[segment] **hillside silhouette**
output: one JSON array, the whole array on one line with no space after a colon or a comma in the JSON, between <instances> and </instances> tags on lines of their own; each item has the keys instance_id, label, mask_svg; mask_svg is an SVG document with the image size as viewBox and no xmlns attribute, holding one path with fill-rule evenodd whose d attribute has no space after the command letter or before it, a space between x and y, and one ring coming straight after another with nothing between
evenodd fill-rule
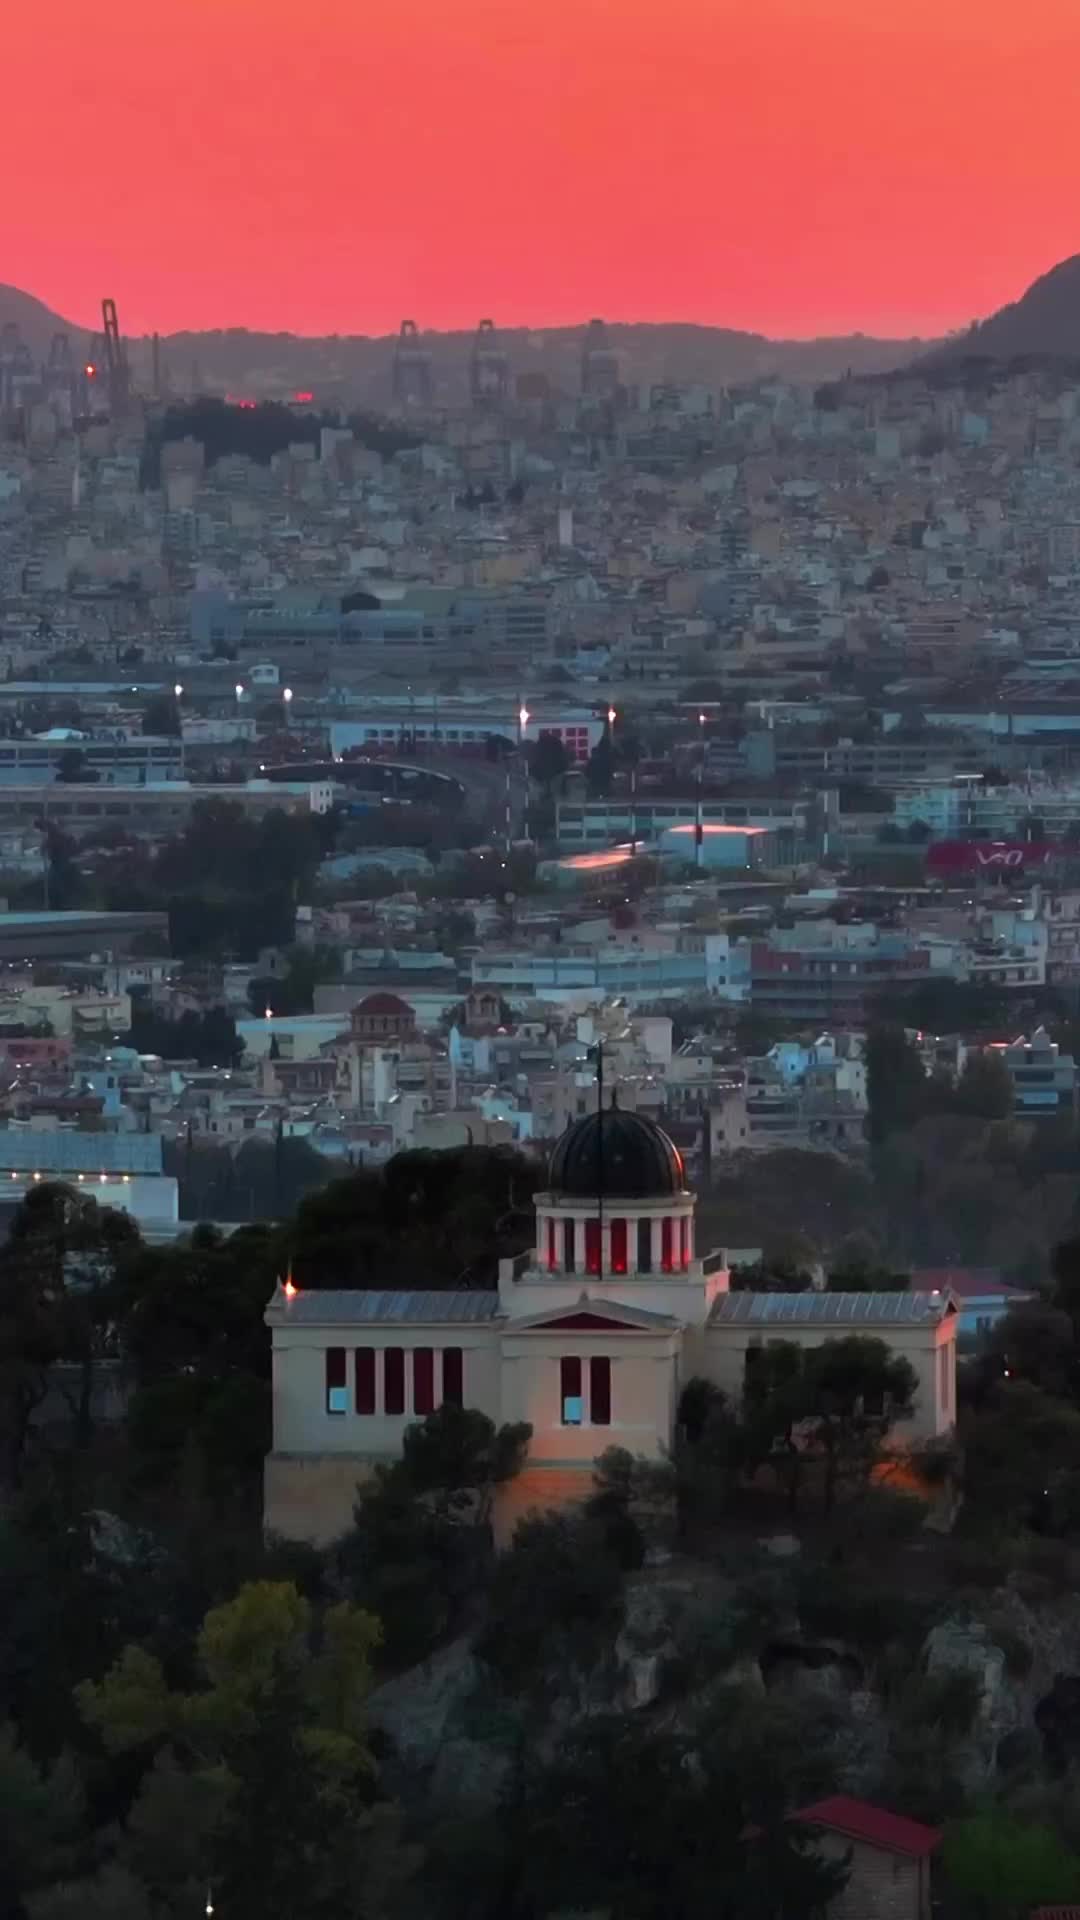
<instances>
[{"instance_id":1,"label":"hillside silhouette","mask_svg":"<svg viewBox=\"0 0 1080 1920\"><path fill-rule=\"evenodd\" d=\"M711 388L773 376L804 382L882 371L914 358L930 344L920 340L886 340L860 334L807 340L775 340L756 333L689 323L611 324L609 338L619 358L621 380L630 385L666 382L699 383ZM281 394L318 385L328 399L336 394L362 404L385 405L389 396L395 337L360 335L304 336L228 328L161 335L162 363L175 384L190 391L191 385ZM585 320L575 326L499 331L514 375L542 373L557 392L576 393ZM0 326L13 320L36 356L45 355L53 332L67 330L81 353L90 330L70 323L23 290L0 284ZM436 400L443 403L460 400L466 392L473 331L423 332L423 343L431 352ZM150 339L129 337L129 352L136 384L149 384Z\"/></svg>"},{"instance_id":2,"label":"hillside silhouette","mask_svg":"<svg viewBox=\"0 0 1080 1920\"><path fill-rule=\"evenodd\" d=\"M985 360L1004 363L1042 358L1080 360L1080 253L1063 260L1033 282L1019 298L929 353L926 364L943 366L967 360Z\"/></svg>"}]
</instances>

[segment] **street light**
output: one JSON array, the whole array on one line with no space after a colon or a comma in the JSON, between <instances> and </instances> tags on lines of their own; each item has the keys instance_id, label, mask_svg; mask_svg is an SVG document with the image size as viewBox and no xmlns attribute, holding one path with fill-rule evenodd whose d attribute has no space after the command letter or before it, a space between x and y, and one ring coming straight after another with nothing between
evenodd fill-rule
<instances>
[{"instance_id":1,"label":"street light","mask_svg":"<svg viewBox=\"0 0 1080 1920\"><path fill-rule=\"evenodd\" d=\"M181 780L186 779L186 773L182 714L178 712L178 721L180 748L181 774ZM182 684L178 680L173 687L174 697L179 707L184 689Z\"/></svg>"},{"instance_id":2,"label":"street light","mask_svg":"<svg viewBox=\"0 0 1080 1920\"><path fill-rule=\"evenodd\" d=\"M285 724L288 729L290 722L290 708L293 697L293 691L290 687L286 686L283 690L282 696L284 705L284 714Z\"/></svg>"},{"instance_id":3,"label":"street light","mask_svg":"<svg viewBox=\"0 0 1080 1920\"><path fill-rule=\"evenodd\" d=\"M617 712L613 705L609 705L607 712L607 721L609 729L613 729L617 718Z\"/></svg>"},{"instance_id":4,"label":"street light","mask_svg":"<svg viewBox=\"0 0 1080 1920\"><path fill-rule=\"evenodd\" d=\"M700 868L703 861L703 795L705 760L705 736L706 714L702 711L698 715L700 751L698 765L697 802L695 829L695 865Z\"/></svg>"},{"instance_id":5,"label":"street light","mask_svg":"<svg viewBox=\"0 0 1080 1920\"><path fill-rule=\"evenodd\" d=\"M529 710L525 704L521 704L518 714L519 732L519 746L521 745L524 737L524 733L531 717Z\"/></svg>"}]
</instances>

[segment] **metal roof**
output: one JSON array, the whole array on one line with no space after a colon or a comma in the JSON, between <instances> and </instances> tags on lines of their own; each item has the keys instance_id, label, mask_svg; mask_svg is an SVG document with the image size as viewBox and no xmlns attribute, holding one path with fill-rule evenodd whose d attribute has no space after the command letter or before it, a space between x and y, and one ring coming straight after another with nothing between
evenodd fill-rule
<instances>
[{"instance_id":1,"label":"metal roof","mask_svg":"<svg viewBox=\"0 0 1080 1920\"><path fill-rule=\"evenodd\" d=\"M276 1292L266 1312L275 1324L315 1326L365 1324L458 1324L490 1322L500 1316L500 1303L497 1291L431 1290L299 1290L290 1298Z\"/></svg>"},{"instance_id":2,"label":"metal roof","mask_svg":"<svg viewBox=\"0 0 1080 1920\"><path fill-rule=\"evenodd\" d=\"M937 1849L942 1839L941 1830L896 1814L879 1806L844 1795L835 1795L802 1809L790 1816L793 1821L827 1828L884 1850L917 1859L926 1857Z\"/></svg>"},{"instance_id":3,"label":"metal roof","mask_svg":"<svg viewBox=\"0 0 1080 1920\"><path fill-rule=\"evenodd\" d=\"M811 1290L802 1292L730 1292L718 1297L710 1313L709 1324L737 1324L766 1327L791 1325L822 1324L845 1328L881 1325L933 1325L958 1304L947 1290L931 1292L828 1292Z\"/></svg>"},{"instance_id":4,"label":"metal roof","mask_svg":"<svg viewBox=\"0 0 1080 1920\"><path fill-rule=\"evenodd\" d=\"M162 1136L150 1134L109 1134L84 1131L47 1130L23 1132L0 1127L0 1171L39 1172L43 1174L68 1174L82 1172L88 1175L107 1173L158 1175L162 1173Z\"/></svg>"}]
</instances>

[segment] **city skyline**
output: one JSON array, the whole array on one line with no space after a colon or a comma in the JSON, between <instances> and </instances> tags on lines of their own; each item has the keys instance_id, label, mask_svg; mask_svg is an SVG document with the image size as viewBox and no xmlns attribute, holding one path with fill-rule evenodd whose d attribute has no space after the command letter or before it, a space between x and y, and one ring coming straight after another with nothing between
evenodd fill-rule
<instances>
[{"instance_id":1,"label":"city skyline","mask_svg":"<svg viewBox=\"0 0 1080 1920\"><path fill-rule=\"evenodd\" d=\"M1025 10L1022 45L1013 10L968 0L918 1L868 22L855 0L762 0L752 13L734 1L556 0L506 13L488 0L464 0L455 11L431 1L361 19L338 0L313 0L299 34L292 10L245 0L164 0L152 15L122 0L86 34L71 0L61 0L42 86L15 88L0 134L0 159L20 190L7 201L2 275L77 323L93 325L99 296L112 293L131 332L237 325L303 333L395 331L403 312L434 328L472 328L480 311L507 325L560 326L602 311L610 320L689 320L791 337L848 332L932 336L992 311L1080 244L1070 198L1077 148L1073 99L1080 24L1070 0L1036 0ZM39 28L24 12L9 24L12 70L31 73L40 56Z\"/></svg>"}]
</instances>

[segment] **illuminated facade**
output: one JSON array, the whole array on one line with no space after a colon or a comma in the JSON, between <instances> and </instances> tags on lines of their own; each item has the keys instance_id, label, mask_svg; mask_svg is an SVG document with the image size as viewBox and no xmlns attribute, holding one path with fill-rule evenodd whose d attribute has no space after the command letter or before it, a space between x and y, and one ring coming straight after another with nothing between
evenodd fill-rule
<instances>
[{"instance_id":1,"label":"illuminated facade","mask_svg":"<svg viewBox=\"0 0 1080 1920\"><path fill-rule=\"evenodd\" d=\"M710 1378L738 1402L751 1352L773 1337L811 1345L855 1331L873 1332L911 1361L919 1382L918 1407L904 1434L920 1440L949 1430L955 1416L955 1304L948 1294L730 1294L724 1255L700 1256L694 1241L695 1195L686 1187L682 1160L669 1138L647 1118L612 1106L572 1123L552 1153L548 1189L536 1196L536 1246L501 1267L497 1291L307 1291L280 1285L266 1311L273 1344L273 1448L265 1467L265 1520L269 1532L326 1542L349 1527L357 1483L380 1461L396 1458L406 1426L447 1401L477 1407L497 1422L528 1421L532 1430L528 1465L516 1492L517 1510L587 1495L595 1461L612 1445L647 1458L662 1459L674 1441L680 1388L693 1376Z\"/></svg>"}]
</instances>

